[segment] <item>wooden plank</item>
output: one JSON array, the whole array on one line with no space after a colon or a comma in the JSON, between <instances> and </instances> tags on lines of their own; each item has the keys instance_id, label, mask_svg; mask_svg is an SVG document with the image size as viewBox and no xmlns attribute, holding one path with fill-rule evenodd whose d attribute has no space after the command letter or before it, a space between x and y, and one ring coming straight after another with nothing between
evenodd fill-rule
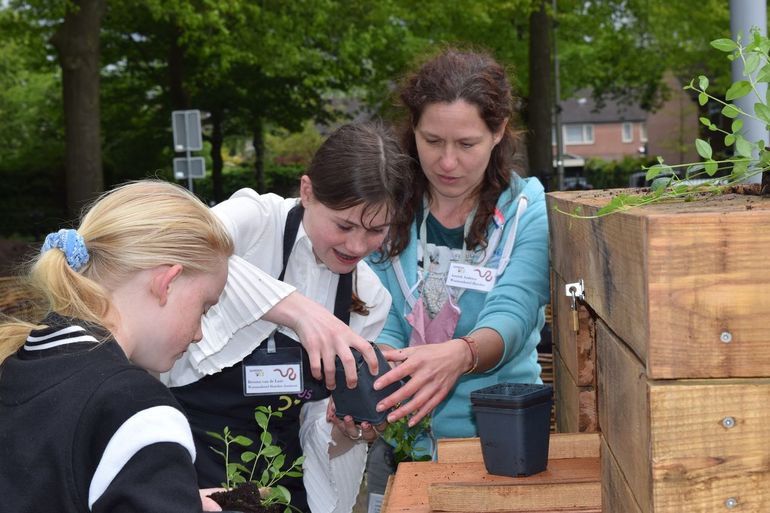
<instances>
[{"instance_id":1,"label":"wooden plank","mask_svg":"<svg viewBox=\"0 0 770 513\"><path fill-rule=\"evenodd\" d=\"M646 234L646 219L641 208L597 219L577 219L555 211L554 207L569 213L580 207L585 215L591 214L611 199L604 191L576 192L553 192L547 194L551 243L550 259L555 272L568 283L584 279L586 301L601 319L611 318L611 326L642 358L646 358L647 322L646 301L647 297L646 276L643 270L647 268L645 240L640 234Z\"/></svg>"},{"instance_id":2,"label":"wooden plank","mask_svg":"<svg viewBox=\"0 0 770 513\"><path fill-rule=\"evenodd\" d=\"M651 440L647 383L644 367L631 350L613 334L602 320L596 322L597 348L597 363L599 420L602 430L602 435L617 461L620 473L628 484L642 511L651 513Z\"/></svg>"},{"instance_id":3,"label":"wooden plank","mask_svg":"<svg viewBox=\"0 0 770 513\"><path fill-rule=\"evenodd\" d=\"M595 386L595 339L593 321L591 314L582 301L577 301L579 331L575 332L573 328L571 298L565 295L565 281L558 273L552 272L552 279L553 287L551 300L553 307L553 339L565 365L578 386Z\"/></svg>"},{"instance_id":4,"label":"wooden plank","mask_svg":"<svg viewBox=\"0 0 770 513\"><path fill-rule=\"evenodd\" d=\"M693 380L651 382L649 388L652 431L652 468L654 513L672 513L684 511L696 513L723 510L727 499L733 497L741 511L770 511L770 412L766 407L770 402L770 379Z\"/></svg>"},{"instance_id":5,"label":"wooden plank","mask_svg":"<svg viewBox=\"0 0 770 513\"><path fill-rule=\"evenodd\" d=\"M649 222L649 248L648 252L650 337L651 344L646 372L650 378L690 378L770 376L770 333L766 321L770 313L770 274L766 263L770 252L770 216L766 210L743 210L729 212L729 216L721 213L701 214L680 214L675 217L651 216ZM725 344L720 338L726 331L733 339Z\"/></svg>"},{"instance_id":6,"label":"wooden plank","mask_svg":"<svg viewBox=\"0 0 770 513\"><path fill-rule=\"evenodd\" d=\"M434 483L429 486L429 503L433 511L468 512L530 511L548 509L601 508L601 487L599 463L598 458L583 460L558 460L569 464L575 468L565 469L565 477L556 475L559 470L553 461L550 466L552 475L549 481L517 479L502 483L468 482ZM591 469L591 476L577 476L576 468L583 470Z\"/></svg>"},{"instance_id":7,"label":"wooden plank","mask_svg":"<svg viewBox=\"0 0 770 513\"><path fill-rule=\"evenodd\" d=\"M598 458L600 441L598 433L552 433L549 442L549 460L572 458ZM483 458L479 438L457 438L455 439L439 439L437 446L437 462L442 463L476 463L483 462Z\"/></svg>"},{"instance_id":8,"label":"wooden plank","mask_svg":"<svg viewBox=\"0 0 770 513\"><path fill-rule=\"evenodd\" d=\"M478 484L501 485L519 482L523 486L529 486L562 483L593 483L596 488L596 500L600 501L600 471L598 458L586 458L582 459L563 459L550 461L546 471L527 477L514 478L487 474L482 463L464 463L450 464L427 462L400 463L388 497L388 509L382 513L420 512L425 513L431 511L431 505L429 501L429 485L459 482ZM533 510L557 509L547 505ZM478 500L484 500L482 493Z\"/></svg>"},{"instance_id":9,"label":"wooden plank","mask_svg":"<svg viewBox=\"0 0 770 513\"><path fill-rule=\"evenodd\" d=\"M609 447L603 439L601 445L602 502L603 511L612 512L635 513L643 513L636 501L630 488L619 468L617 461Z\"/></svg>"},{"instance_id":10,"label":"wooden plank","mask_svg":"<svg viewBox=\"0 0 770 513\"><path fill-rule=\"evenodd\" d=\"M644 364L649 378L656 379L768 376L770 367L770 330L766 329L764 319L770 316L770 273L765 272L767 256L770 250L770 198L729 194L708 200L661 204L617 213L599 219L583 220L554 212L549 217L551 236L551 260L555 271L567 281L584 278L587 303L632 350ZM549 205L568 212L580 207L584 214L592 214L619 191L555 192L547 194ZM722 333L730 333L731 343L721 342Z\"/></svg>"},{"instance_id":11,"label":"wooden plank","mask_svg":"<svg viewBox=\"0 0 770 513\"><path fill-rule=\"evenodd\" d=\"M556 426L558 432L594 432L599 430L596 400L596 390L594 386L577 386L558 349L554 354L555 398Z\"/></svg>"}]
</instances>

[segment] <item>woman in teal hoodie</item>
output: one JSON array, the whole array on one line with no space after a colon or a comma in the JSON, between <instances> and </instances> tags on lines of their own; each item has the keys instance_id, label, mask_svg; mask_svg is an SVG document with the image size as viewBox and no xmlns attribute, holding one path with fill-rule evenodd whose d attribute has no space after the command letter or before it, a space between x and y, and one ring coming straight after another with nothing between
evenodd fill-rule
<instances>
[{"instance_id":1,"label":"woman in teal hoodie","mask_svg":"<svg viewBox=\"0 0 770 513\"><path fill-rule=\"evenodd\" d=\"M404 387L379 403L380 410L398 406L387 418L391 423L407 415L412 426L432 411L431 438L478 436L469 398L471 391L500 382L541 383L536 349L544 322L544 307L549 298L548 230L544 190L537 178L521 178L512 169L515 135L509 126L514 114L510 83L502 66L487 54L448 49L426 62L402 84L399 95L409 115L402 146L414 159L415 193L408 207L414 216L409 247L397 257L382 262L373 257L372 266L393 297L391 312L377 343L394 348L385 355L396 367L374 384L377 390L398 379L410 378Z\"/></svg>"}]
</instances>

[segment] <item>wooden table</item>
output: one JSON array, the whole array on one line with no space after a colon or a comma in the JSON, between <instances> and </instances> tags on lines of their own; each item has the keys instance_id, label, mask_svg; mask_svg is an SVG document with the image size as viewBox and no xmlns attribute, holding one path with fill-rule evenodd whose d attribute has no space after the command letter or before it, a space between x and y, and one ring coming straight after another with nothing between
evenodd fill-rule
<instances>
[{"instance_id":1,"label":"wooden table","mask_svg":"<svg viewBox=\"0 0 770 513\"><path fill-rule=\"evenodd\" d=\"M395 475L389 481L381 508L381 513L429 513L434 511L461 512L579 513L601 513L601 477L599 453L600 440L598 433L551 434L548 467L546 471L531 476L518 478L490 475L485 470L478 438L439 440L437 462L401 463Z\"/></svg>"}]
</instances>

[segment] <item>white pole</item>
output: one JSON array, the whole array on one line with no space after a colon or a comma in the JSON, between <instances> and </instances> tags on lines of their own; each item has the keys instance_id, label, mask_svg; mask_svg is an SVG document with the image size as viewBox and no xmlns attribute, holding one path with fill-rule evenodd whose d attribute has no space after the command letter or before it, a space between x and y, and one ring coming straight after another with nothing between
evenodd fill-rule
<instances>
[{"instance_id":1,"label":"white pole","mask_svg":"<svg viewBox=\"0 0 770 513\"><path fill-rule=\"evenodd\" d=\"M767 27L766 0L730 0L730 26L733 40L740 32L743 44L749 41L750 31L753 27L757 28L762 36L767 34ZM768 143L768 132L764 123L758 120L742 116L744 137L751 142L755 142L761 139ZM754 103L758 101L752 93L734 101L735 105L745 112L752 112ZM739 59L734 59L732 63L732 82L743 80L743 62ZM757 90L764 102L767 92L767 82L757 83ZM761 183L761 173L750 178L749 183ZM758 152L755 148L753 157L758 157Z\"/></svg>"}]
</instances>

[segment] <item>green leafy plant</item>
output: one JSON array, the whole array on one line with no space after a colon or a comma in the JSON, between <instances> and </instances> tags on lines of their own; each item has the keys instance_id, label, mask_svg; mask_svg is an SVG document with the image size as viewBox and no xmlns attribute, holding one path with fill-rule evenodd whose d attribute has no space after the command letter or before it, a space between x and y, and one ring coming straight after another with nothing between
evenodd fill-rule
<instances>
[{"instance_id":1,"label":"green leafy plant","mask_svg":"<svg viewBox=\"0 0 770 513\"><path fill-rule=\"evenodd\" d=\"M382 437L395 448L393 449L394 461L397 464L403 461L427 461L433 458L425 449L417 447L417 442L420 437L430 433L430 416L426 416L422 420L412 427L408 427L408 418L404 417L393 423L388 425Z\"/></svg>"},{"instance_id":2,"label":"green leafy plant","mask_svg":"<svg viewBox=\"0 0 770 513\"><path fill-rule=\"evenodd\" d=\"M709 92L709 79L702 75L683 88L697 93L698 102L702 106L711 101L721 104L721 115L733 120L729 130L722 129L705 116L699 120L707 129L723 138L725 146L733 149L732 156L724 158L717 157L709 141L697 138L694 144L701 161L676 165L667 165L660 156L654 166L642 167L646 172L646 180L652 181L649 192L644 194L619 193L593 215L584 215L580 212L568 213L574 217L594 218L635 207L672 200L691 201L698 198L721 194L730 188L770 169L770 148L765 147L765 140L751 141L744 135L742 116L760 121L770 128L770 106L767 98L758 92L757 84L770 82L770 40L756 29L752 29L748 41L744 43L740 35L734 40L724 38L711 41L711 47L726 53L730 62L739 59L743 65L743 79L734 82L728 89L723 99ZM750 112L745 112L732 101L752 94L756 100Z\"/></svg>"},{"instance_id":3,"label":"green leafy plant","mask_svg":"<svg viewBox=\"0 0 770 513\"><path fill-rule=\"evenodd\" d=\"M255 410L254 416L257 424L261 430L259 448L257 452L245 451L240 455L241 462L231 462L231 445L235 445L246 448L254 446L254 441L250 438L243 435L234 435L227 426L222 433L212 432L206 433L224 444L224 450L220 450L213 447L210 448L224 458L226 478L221 486L231 489L245 483L253 483L259 488L262 495L262 506L282 505L286 506L285 513L289 513L292 509L297 510L290 505L291 495L288 489L277 483L285 477L301 477L304 456L300 456L287 466L285 456L280 447L274 445L272 436L268 429L271 418L279 418L283 416L283 412L273 412L271 406L258 406ZM264 469L256 478L255 473L262 462Z\"/></svg>"}]
</instances>

